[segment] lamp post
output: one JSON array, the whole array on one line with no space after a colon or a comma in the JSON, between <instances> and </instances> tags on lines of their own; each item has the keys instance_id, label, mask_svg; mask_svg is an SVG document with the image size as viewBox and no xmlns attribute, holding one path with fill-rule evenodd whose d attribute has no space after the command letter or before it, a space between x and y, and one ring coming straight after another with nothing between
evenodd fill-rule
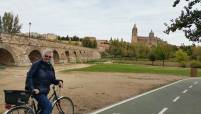
<instances>
[{"instance_id":1,"label":"lamp post","mask_svg":"<svg viewBox=\"0 0 201 114\"><path fill-rule=\"evenodd\" d=\"M29 22L29 39L30 37L30 32L31 24L33 23Z\"/></svg>"}]
</instances>

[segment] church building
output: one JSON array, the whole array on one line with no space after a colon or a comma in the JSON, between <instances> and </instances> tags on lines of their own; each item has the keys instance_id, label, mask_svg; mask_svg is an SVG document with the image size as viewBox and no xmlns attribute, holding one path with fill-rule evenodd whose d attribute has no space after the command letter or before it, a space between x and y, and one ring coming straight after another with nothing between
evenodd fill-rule
<instances>
[{"instance_id":1,"label":"church building","mask_svg":"<svg viewBox=\"0 0 201 114\"><path fill-rule=\"evenodd\" d=\"M136 24L135 24L132 30L132 33L131 44L138 44L136 43L140 44L138 43L152 47L150 46L157 46L158 42L163 41L161 39L156 37L155 35L154 37L154 32L151 30L148 37L146 36L138 36L138 30L136 26Z\"/></svg>"}]
</instances>

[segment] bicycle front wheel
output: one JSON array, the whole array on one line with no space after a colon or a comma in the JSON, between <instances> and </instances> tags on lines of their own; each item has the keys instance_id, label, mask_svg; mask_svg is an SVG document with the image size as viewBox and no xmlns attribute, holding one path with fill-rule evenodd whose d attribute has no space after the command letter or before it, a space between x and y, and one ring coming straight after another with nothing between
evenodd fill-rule
<instances>
[{"instance_id":1,"label":"bicycle front wheel","mask_svg":"<svg viewBox=\"0 0 201 114\"><path fill-rule=\"evenodd\" d=\"M53 105L52 112L52 114L74 114L74 107L73 103L71 99L67 97L62 97L57 100L56 101Z\"/></svg>"},{"instance_id":2,"label":"bicycle front wheel","mask_svg":"<svg viewBox=\"0 0 201 114\"><path fill-rule=\"evenodd\" d=\"M14 107L4 113L5 114L34 114L33 110L32 109L32 108L25 106L17 106L15 107Z\"/></svg>"}]
</instances>

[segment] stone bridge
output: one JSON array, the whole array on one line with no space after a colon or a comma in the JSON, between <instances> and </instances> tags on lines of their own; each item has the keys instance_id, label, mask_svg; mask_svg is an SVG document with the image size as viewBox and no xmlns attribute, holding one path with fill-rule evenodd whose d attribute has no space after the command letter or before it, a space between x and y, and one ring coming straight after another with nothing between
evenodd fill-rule
<instances>
[{"instance_id":1,"label":"stone bridge","mask_svg":"<svg viewBox=\"0 0 201 114\"><path fill-rule=\"evenodd\" d=\"M99 52L93 49L86 48L77 46L73 46L59 41L52 41L41 39L31 38L24 36L17 35L1 34L0 37L0 64L7 65L26 66L30 65L33 62L41 58L42 51L46 49L51 49L53 52L53 60L55 64L61 64L74 63L78 62L80 63L85 62L87 61L101 58Z\"/></svg>"}]
</instances>

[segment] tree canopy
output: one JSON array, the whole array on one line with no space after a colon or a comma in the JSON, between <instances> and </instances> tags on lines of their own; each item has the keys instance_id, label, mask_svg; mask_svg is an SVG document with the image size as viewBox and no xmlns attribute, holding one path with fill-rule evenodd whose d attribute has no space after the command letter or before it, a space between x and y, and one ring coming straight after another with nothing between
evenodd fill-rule
<instances>
[{"instance_id":1,"label":"tree canopy","mask_svg":"<svg viewBox=\"0 0 201 114\"><path fill-rule=\"evenodd\" d=\"M91 37L85 37L82 41L82 43L83 47L96 48L97 48L97 42L95 38Z\"/></svg>"},{"instance_id":2,"label":"tree canopy","mask_svg":"<svg viewBox=\"0 0 201 114\"><path fill-rule=\"evenodd\" d=\"M185 34L186 38L187 38L191 41L200 42L201 40L201 9L201 0L182 0L188 3L188 5L184 6L184 8L181 12L180 16L175 19L170 19L171 23L169 26L166 22L165 25L167 28L164 32L168 34L171 32L174 32L178 30L183 30ZM173 6L174 7L175 7L182 1L178 0L175 0Z\"/></svg>"},{"instance_id":3,"label":"tree canopy","mask_svg":"<svg viewBox=\"0 0 201 114\"><path fill-rule=\"evenodd\" d=\"M15 16L10 12L5 12L2 18L0 16L0 32L8 33L12 34L13 33L19 33L22 25L20 24L19 23L19 19L18 15L16 16Z\"/></svg>"},{"instance_id":4,"label":"tree canopy","mask_svg":"<svg viewBox=\"0 0 201 114\"><path fill-rule=\"evenodd\" d=\"M1 15L0 18L0 34L2 31L2 26Z\"/></svg>"}]
</instances>

